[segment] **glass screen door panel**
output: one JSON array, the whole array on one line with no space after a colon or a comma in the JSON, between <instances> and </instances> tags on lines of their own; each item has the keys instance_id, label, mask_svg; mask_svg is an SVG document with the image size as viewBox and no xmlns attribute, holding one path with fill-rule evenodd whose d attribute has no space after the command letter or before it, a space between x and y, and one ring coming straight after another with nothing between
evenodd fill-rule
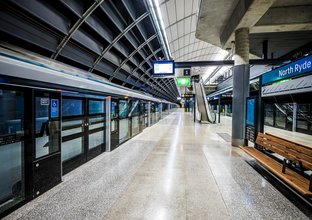
<instances>
[{"instance_id":1,"label":"glass screen door panel","mask_svg":"<svg viewBox=\"0 0 312 220\"><path fill-rule=\"evenodd\" d=\"M61 149L62 153L62 163L76 158L79 156L83 157L85 152L84 148L85 138L85 126L84 126L86 122L85 117L85 106L84 108L85 103L84 99L80 98L71 97L63 96L62 101L62 145ZM65 166L67 165L63 163L63 171ZM68 169L71 170L73 169Z\"/></svg>"},{"instance_id":2,"label":"glass screen door panel","mask_svg":"<svg viewBox=\"0 0 312 220\"><path fill-rule=\"evenodd\" d=\"M35 197L48 190L59 183L61 180L61 155L60 151L61 135L60 118L61 96L60 92L42 91L36 90L34 93L34 132L34 149L35 151L33 165L33 196Z\"/></svg>"},{"instance_id":3,"label":"glass screen door panel","mask_svg":"<svg viewBox=\"0 0 312 220\"><path fill-rule=\"evenodd\" d=\"M105 122L104 124L105 118L103 117L92 117L94 118L89 118L89 131L91 131L89 137L89 146L88 144L89 149L91 149L102 145L105 143L104 132L105 126ZM92 131L97 131L96 133Z\"/></svg>"},{"instance_id":4,"label":"glass screen door panel","mask_svg":"<svg viewBox=\"0 0 312 220\"><path fill-rule=\"evenodd\" d=\"M59 99L50 99L49 96L36 96L35 99L35 133L36 159L56 152L60 150L59 135L60 129L60 125L59 116L51 117L52 101L53 103L57 102L59 106Z\"/></svg>"},{"instance_id":5,"label":"glass screen door panel","mask_svg":"<svg viewBox=\"0 0 312 220\"><path fill-rule=\"evenodd\" d=\"M88 140L88 148L89 150L100 147L102 152L103 151L105 150L105 137L104 133L105 129L105 101L103 100L89 99L88 102L88 129L89 133Z\"/></svg>"},{"instance_id":6,"label":"glass screen door panel","mask_svg":"<svg viewBox=\"0 0 312 220\"><path fill-rule=\"evenodd\" d=\"M119 113L118 104L118 100L114 99L112 99L111 104L111 150L115 149L119 144L119 121L118 117Z\"/></svg>"},{"instance_id":7,"label":"glass screen door panel","mask_svg":"<svg viewBox=\"0 0 312 220\"><path fill-rule=\"evenodd\" d=\"M24 155L23 151L24 145L24 92L7 89L2 89L0 88L0 180L0 213L16 204L24 199Z\"/></svg>"},{"instance_id":8,"label":"glass screen door panel","mask_svg":"<svg viewBox=\"0 0 312 220\"><path fill-rule=\"evenodd\" d=\"M132 137L138 134L140 131L139 116L135 116L133 117L132 117L131 122L132 130L131 128L132 132Z\"/></svg>"},{"instance_id":9,"label":"glass screen door panel","mask_svg":"<svg viewBox=\"0 0 312 220\"><path fill-rule=\"evenodd\" d=\"M73 118L75 119L69 119L63 120L62 125L62 140L63 138L62 145L62 162L67 161L75 157L84 153L84 137L83 132L84 134L84 129L83 125L85 120L77 118L79 119Z\"/></svg>"}]
</instances>

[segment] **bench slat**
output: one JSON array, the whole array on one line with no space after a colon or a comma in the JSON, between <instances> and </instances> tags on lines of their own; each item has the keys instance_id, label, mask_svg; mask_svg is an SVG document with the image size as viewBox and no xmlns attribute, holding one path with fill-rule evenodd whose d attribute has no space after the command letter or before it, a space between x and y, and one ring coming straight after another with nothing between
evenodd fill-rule
<instances>
[{"instance_id":1,"label":"bench slat","mask_svg":"<svg viewBox=\"0 0 312 220\"><path fill-rule=\"evenodd\" d=\"M304 146L299 146L292 144L295 142L288 143L283 139L279 139L278 137L268 134L259 132L257 136L256 143L288 159L302 162L302 165L307 168L312 170L312 149Z\"/></svg>"},{"instance_id":2,"label":"bench slat","mask_svg":"<svg viewBox=\"0 0 312 220\"><path fill-rule=\"evenodd\" d=\"M290 150L286 147L277 143L271 141L267 139L263 139L259 138L256 142L258 144L282 156L295 161L301 161L306 168L312 169L312 159L309 159L311 158L307 156L294 151Z\"/></svg>"},{"instance_id":3,"label":"bench slat","mask_svg":"<svg viewBox=\"0 0 312 220\"><path fill-rule=\"evenodd\" d=\"M309 156L311 156L312 154L312 148L310 148L300 144L285 140L285 139L279 137L266 133L265 134L266 138L268 138L273 141L275 141L292 149L294 149L293 150L306 155Z\"/></svg>"},{"instance_id":4,"label":"bench slat","mask_svg":"<svg viewBox=\"0 0 312 220\"><path fill-rule=\"evenodd\" d=\"M289 185L295 189L300 193L306 196L312 197L312 192L308 190L309 188L309 181L305 178L297 173L289 169L287 169L285 175L282 171L282 164L281 164L253 147L241 147L244 151L253 157L258 161L265 167L281 179L283 180Z\"/></svg>"}]
</instances>

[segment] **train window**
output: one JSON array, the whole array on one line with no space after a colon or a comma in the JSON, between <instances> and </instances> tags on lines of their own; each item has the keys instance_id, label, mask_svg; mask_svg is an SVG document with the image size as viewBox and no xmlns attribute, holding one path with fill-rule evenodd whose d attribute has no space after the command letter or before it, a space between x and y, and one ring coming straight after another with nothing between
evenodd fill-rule
<instances>
[{"instance_id":1,"label":"train window","mask_svg":"<svg viewBox=\"0 0 312 220\"><path fill-rule=\"evenodd\" d=\"M285 111L280 107L279 108L275 108L276 112L275 123L276 123L276 127L277 127L281 128L286 129L286 122L287 116ZM275 105L278 106L280 105Z\"/></svg>"},{"instance_id":2,"label":"train window","mask_svg":"<svg viewBox=\"0 0 312 220\"><path fill-rule=\"evenodd\" d=\"M128 116L129 112L129 104L127 100L120 100L119 103L119 117L124 118Z\"/></svg>"},{"instance_id":3,"label":"train window","mask_svg":"<svg viewBox=\"0 0 312 220\"><path fill-rule=\"evenodd\" d=\"M49 102L50 104L50 97L48 93L43 95L36 95L35 100L35 133L36 159L58 151L59 149L59 145L57 141L59 128L60 124L59 125L59 120L51 120L49 112L50 107Z\"/></svg>"},{"instance_id":4,"label":"train window","mask_svg":"<svg viewBox=\"0 0 312 220\"><path fill-rule=\"evenodd\" d=\"M77 99L71 99L63 98L62 101L62 113L63 117L70 116L75 116L82 115L83 113L83 100Z\"/></svg>"},{"instance_id":5,"label":"train window","mask_svg":"<svg viewBox=\"0 0 312 220\"><path fill-rule=\"evenodd\" d=\"M97 114L104 113L104 101L94 100L89 100L89 114Z\"/></svg>"},{"instance_id":6,"label":"train window","mask_svg":"<svg viewBox=\"0 0 312 220\"><path fill-rule=\"evenodd\" d=\"M131 116L134 116L139 115L140 111L139 105L139 101L132 101L131 104L132 105L131 108L130 113L131 111Z\"/></svg>"},{"instance_id":7,"label":"train window","mask_svg":"<svg viewBox=\"0 0 312 220\"><path fill-rule=\"evenodd\" d=\"M265 104L264 113L264 124L266 125L273 126L274 124L274 109L273 104Z\"/></svg>"},{"instance_id":8,"label":"train window","mask_svg":"<svg viewBox=\"0 0 312 220\"><path fill-rule=\"evenodd\" d=\"M113 101L111 103L111 116L112 118L116 118L118 116L117 113L117 108L116 110L117 106L117 102Z\"/></svg>"}]
</instances>

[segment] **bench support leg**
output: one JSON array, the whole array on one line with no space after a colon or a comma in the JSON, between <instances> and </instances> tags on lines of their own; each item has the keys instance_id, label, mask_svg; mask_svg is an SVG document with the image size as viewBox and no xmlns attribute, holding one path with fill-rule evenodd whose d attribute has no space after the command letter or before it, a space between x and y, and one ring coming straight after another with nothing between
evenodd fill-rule
<instances>
[{"instance_id":1,"label":"bench support leg","mask_svg":"<svg viewBox=\"0 0 312 220\"><path fill-rule=\"evenodd\" d=\"M303 166L302 161L297 162L299 163L300 171L303 175L304 174L304 170L305 170Z\"/></svg>"},{"instance_id":2,"label":"bench support leg","mask_svg":"<svg viewBox=\"0 0 312 220\"><path fill-rule=\"evenodd\" d=\"M286 174L285 173L285 172L287 165L287 161L285 158L283 161L282 173Z\"/></svg>"},{"instance_id":3,"label":"bench support leg","mask_svg":"<svg viewBox=\"0 0 312 220\"><path fill-rule=\"evenodd\" d=\"M309 192L310 190L312 193L312 173L310 176L309 188Z\"/></svg>"}]
</instances>

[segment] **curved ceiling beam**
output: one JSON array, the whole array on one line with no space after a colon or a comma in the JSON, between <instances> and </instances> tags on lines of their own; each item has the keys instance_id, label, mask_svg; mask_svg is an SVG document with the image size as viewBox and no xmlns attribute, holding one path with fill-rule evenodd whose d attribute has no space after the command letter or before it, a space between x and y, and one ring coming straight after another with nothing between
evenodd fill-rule
<instances>
[{"instance_id":1,"label":"curved ceiling beam","mask_svg":"<svg viewBox=\"0 0 312 220\"><path fill-rule=\"evenodd\" d=\"M96 0L78 20L71 28L69 31L67 36L63 38L63 39L59 45L58 46L55 52L51 57L52 59L56 59L57 57L68 42L79 28L94 11L96 9L106 0Z\"/></svg>"},{"instance_id":2,"label":"curved ceiling beam","mask_svg":"<svg viewBox=\"0 0 312 220\"><path fill-rule=\"evenodd\" d=\"M137 48L125 59L113 73L114 74L110 77L109 81L110 81L114 78L116 73L120 71L120 70L126 62L128 62L130 58L131 58L140 50L147 44L155 38L157 37L157 34L152 35L150 38L149 38Z\"/></svg>"},{"instance_id":3,"label":"curved ceiling beam","mask_svg":"<svg viewBox=\"0 0 312 220\"><path fill-rule=\"evenodd\" d=\"M95 61L92 66L89 70L89 72L92 72L94 70L95 66L99 64L99 63L104 57L107 52L112 49L117 42L123 37L135 26L150 14L149 12L146 12L139 17L132 23L128 26L112 41L110 45L103 50L101 54Z\"/></svg>"},{"instance_id":4,"label":"curved ceiling beam","mask_svg":"<svg viewBox=\"0 0 312 220\"><path fill-rule=\"evenodd\" d=\"M133 77L133 73L137 72L140 68L143 72L145 72L141 69L143 65L143 64L148 62L150 58L151 58L160 51L163 49L161 48L157 49L157 50L153 52L140 63L130 74L131 75L128 75L127 79L129 79L132 75ZM141 79L139 78L138 78L139 80Z\"/></svg>"}]
</instances>

